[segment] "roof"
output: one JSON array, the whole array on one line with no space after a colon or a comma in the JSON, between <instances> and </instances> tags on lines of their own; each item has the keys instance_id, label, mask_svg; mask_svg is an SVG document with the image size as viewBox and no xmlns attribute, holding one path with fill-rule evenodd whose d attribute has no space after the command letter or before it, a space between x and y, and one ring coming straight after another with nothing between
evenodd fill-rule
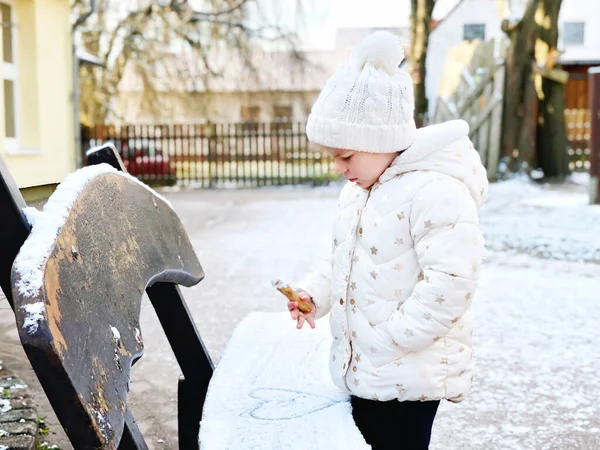
<instances>
[{"instance_id":1,"label":"roof","mask_svg":"<svg viewBox=\"0 0 600 450\"><path fill-rule=\"evenodd\" d=\"M119 88L120 92L143 92L144 76L149 73L153 74L152 81L155 90L166 92L239 92L284 91L290 92L307 91L320 91L329 77L347 61L354 46L374 29L370 28L347 28L338 30L335 49L322 51L307 51L294 54L290 52L267 52L255 50L247 57L228 51L215 52L208 58L212 66L218 68L219 76L207 77L208 73L203 62L198 56L191 53L181 53L155 62L152 66L142 70L132 62L126 66ZM408 36L408 29L394 29L390 30L403 37Z\"/></svg>"}]
</instances>

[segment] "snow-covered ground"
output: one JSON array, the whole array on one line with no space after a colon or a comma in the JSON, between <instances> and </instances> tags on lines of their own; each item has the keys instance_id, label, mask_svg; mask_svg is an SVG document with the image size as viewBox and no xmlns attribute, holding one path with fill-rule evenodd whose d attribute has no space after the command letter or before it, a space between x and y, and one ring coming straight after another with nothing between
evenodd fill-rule
<instances>
[{"instance_id":1,"label":"snow-covered ground","mask_svg":"<svg viewBox=\"0 0 600 450\"><path fill-rule=\"evenodd\" d=\"M600 262L600 235L597 228L600 223L600 205L590 206L585 174L578 174L571 183L560 185L540 185L520 179L498 183L491 186L489 201L482 209L481 220L486 238L487 248L495 251L510 250L523 251L547 258L574 261Z\"/></svg>"}]
</instances>

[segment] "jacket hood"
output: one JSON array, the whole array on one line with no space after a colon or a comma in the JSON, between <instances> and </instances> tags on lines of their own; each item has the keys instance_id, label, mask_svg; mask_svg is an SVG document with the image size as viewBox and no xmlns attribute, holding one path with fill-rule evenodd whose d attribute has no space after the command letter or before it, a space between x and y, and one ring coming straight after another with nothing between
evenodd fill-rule
<instances>
[{"instance_id":1,"label":"jacket hood","mask_svg":"<svg viewBox=\"0 0 600 450\"><path fill-rule=\"evenodd\" d=\"M407 172L423 170L438 172L451 176L467 186L476 204L480 206L484 203L487 197L488 187L487 172L481 161L480 155L474 148L468 136L469 130L468 124L462 120L455 120L422 128L417 130L414 144L396 158L392 164L382 175L379 181L382 183L394 177Z\"/></svg>"}]
</instances>

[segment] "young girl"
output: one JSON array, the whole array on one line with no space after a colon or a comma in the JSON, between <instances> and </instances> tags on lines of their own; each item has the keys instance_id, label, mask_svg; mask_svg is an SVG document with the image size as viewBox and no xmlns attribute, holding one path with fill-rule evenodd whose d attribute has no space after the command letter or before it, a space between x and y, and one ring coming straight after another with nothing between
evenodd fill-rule
<instances>
[{"instance_id":1,"label":"young girl","mask_svg":"<svg viewBox=\"0 0 600 450\"><path fill-rule=\"evenodd\" d=\"M403 50L397 38L388 32L376 32L365 39L357 48L351 60L328 81L313 108L307 126L308 138L326 149L335 159L335 170L348 180L340 195L334 228L331 259L322 270L314 272L298 283L301 296L312 305L312 313L302 314L294 301L287 305L299 329L306 320L313 329L315 320L329 313L333 342L329 361L331 374L336 385L351 394L355 422L373 449L427 449L436 412L441 398L460 403L470 391L472 380L472 303L482 262L484 242L478 226L478 208L485 201L488 186L486 172L468 137L468 125L462 121L453 121L416 130L413 119L414 101L411 77L398 67L403 58Z\"/></svg>"}]
</instances>

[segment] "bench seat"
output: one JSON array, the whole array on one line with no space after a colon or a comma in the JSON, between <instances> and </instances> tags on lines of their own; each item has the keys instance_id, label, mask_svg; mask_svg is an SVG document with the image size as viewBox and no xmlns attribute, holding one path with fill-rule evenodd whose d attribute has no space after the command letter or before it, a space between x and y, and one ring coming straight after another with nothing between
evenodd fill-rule
<instances>
[{"instance_id":1,"label":"bench seat","mask_svg":"<svg viewBox=\"0 0 600 450\"><path fill-rule=\"evenodd\" d=\"M327 320L320 320L314 330L307 325L299 331L287 313L252 313L238 325L216 369L209 386L199 436L201 450L220 450L327 449L364 450L369 448L353 421L349 396L334 385L327 370L331 337Z\"/></svg>"}]
</instances>

